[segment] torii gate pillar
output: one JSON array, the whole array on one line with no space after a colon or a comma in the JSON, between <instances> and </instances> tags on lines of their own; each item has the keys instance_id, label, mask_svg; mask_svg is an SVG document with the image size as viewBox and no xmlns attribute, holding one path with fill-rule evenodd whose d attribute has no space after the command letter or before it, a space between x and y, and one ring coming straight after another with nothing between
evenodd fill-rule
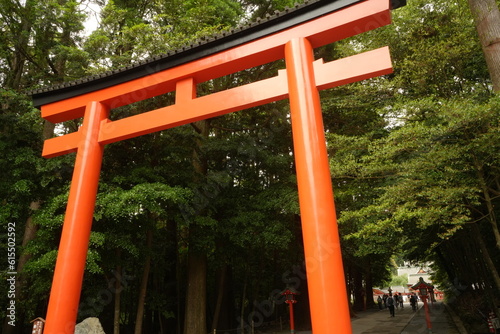
<instances>
[{"instance_id":1,"label":"torii gate pillar","mask_svg":"<svg viewBox=\"0 0 500 334\"><path fill-rule=\"evenodd\" d=\"M334 325L336 333L351 333L351 326L346 288L345 284L335 284L335 292L330 294L332 282L345 282L344 274L329 166L319 94L315 81L313 66L313 50L308 40L303 38L292 40L285 45L285 57L287 69L292 128L303 236L304 247L312 323L314 333L332 333ZM335 316L335 325L330 319Z\"/></svg>"},{"instance_id":2,"label":"torii gate pillar","mask_svg":"<svg viewBox=\"0 0 500 334\"><path fill-rule=\"evenodd\" d=\"M102 123L108 119L109 109L101 103L92 100L86 107L83 125L79 131L84 139L78 143L78 148L68 200L54 275L46 319L45 334L73 334L77 316L82 283L92 224L104 148L98 141Z\"/></svg>"}]
</instances>

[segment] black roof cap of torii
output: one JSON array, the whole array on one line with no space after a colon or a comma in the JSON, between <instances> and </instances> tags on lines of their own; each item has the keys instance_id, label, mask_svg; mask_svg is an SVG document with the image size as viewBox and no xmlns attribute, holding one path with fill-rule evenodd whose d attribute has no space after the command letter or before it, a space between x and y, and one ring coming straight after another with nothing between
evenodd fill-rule
<instances>
[{"instance_id":1,"label":"black roof cap of torii","mask_svg":"<svg viewBox=\"0 0 500 334\"><path fill-rule=\"evenodd\" d=\"M206 38L183 48L166 54L155 56L133 65L57 85L45 87L28 92L32 97L34 106L38 108L44 105L109 87L183 64L263 37L311 20L364 0L309 0L304 3L258 20L245 26L232 29L219 35ZM406 5L406 0L390 0L392 10Z\"/></svg>"}]
</instances>

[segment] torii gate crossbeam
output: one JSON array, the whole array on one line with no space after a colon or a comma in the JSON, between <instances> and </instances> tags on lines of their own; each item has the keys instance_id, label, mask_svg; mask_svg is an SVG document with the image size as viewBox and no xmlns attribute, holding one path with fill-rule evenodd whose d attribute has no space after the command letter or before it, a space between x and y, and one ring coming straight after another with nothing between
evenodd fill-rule
<instances>
[{"instance_id":1,"label":"torii gate crossbeam","mask_svg":"<svg viewBox=\"0 0 500 334\"><path fill-rule=\"evenodd\" d=\"M366 0L251 42L171 68L152 73L147 76L41 106L42 117L52 122L60 122L83 117L83 125L77 132L46 140L42 155L50 157L77 151L73 176L61 238L45 325L44 334L68 334L74 332L104 148L107 144L286 98L290 99L291 119L296 165L313 333L318 334L331 334L333 325L331 318L335 316L335 333L351 333L351 327L338 230L318 90L329 88L392 72L389 51L387 47L327 63L313 58L313 49L390 23L390 0ZM201 97L196 96L195 84L283 58L287 68L274 77ZM176 92L176 104L113 122L108 118L111 109L172 91Z\"/></svg>"}]
</instances>

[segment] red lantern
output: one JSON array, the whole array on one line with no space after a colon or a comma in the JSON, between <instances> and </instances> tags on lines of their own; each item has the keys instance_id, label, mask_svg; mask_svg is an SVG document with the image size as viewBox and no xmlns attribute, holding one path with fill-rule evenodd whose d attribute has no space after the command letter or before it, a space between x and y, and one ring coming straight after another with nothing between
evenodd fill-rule
<instances>
[{"instance_id":1,"label":"red lantern","mask_svg":"<svg viewBox=\"0 0 500 334\"><path fill-rule=\"evenodd\" d=\"M291 334L295 333L294 322L293 304L297 302L295 298L295 296L299 294L298 292L293 289L289 288L287 288L280 294L285 296L286 298L285 303L289 304L290 316L290 330Z\"/></svg>"},{"instance_id":2,"label":"red lantern","mask_svg":"<svg viewBox=\"0 0 500 334\"><path fill-rule=\"evenodd\" d=\"M433 296L432 295L435 287L425 282L421 276L418 283L413 286L412 287L413 290L419 290L421 299L422 299L424 305L427 327L430 332L432 328L432 325L430 319L429 309L427 301L430 292L431 302L433 298Z\"/></svg>"}]
</instances>

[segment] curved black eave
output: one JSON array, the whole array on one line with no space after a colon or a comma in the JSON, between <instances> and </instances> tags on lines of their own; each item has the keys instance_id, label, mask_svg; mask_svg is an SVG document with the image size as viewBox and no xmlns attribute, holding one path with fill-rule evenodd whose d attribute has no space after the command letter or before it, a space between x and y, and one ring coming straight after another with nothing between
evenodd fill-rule
<instances>
[{"instance_id":1,"label":"curved black eave","mask_svg":"<svg viewBox=\"0 0 500 334\"><path fill-rule=\"evenodd\" d=\"M135 65L59 85L40 89L29 92L32 97L34 106L38 108L44 105L96 91L145 76L226 50L292 27L365 0L317 0L307 2L303 4L276 14L265 19L258 21L240 29L235 29L227 33L164 55L154 57ZM406 0L391 0L391 8L395 9L406 5Z\"/></svg>"}]
</instances>

